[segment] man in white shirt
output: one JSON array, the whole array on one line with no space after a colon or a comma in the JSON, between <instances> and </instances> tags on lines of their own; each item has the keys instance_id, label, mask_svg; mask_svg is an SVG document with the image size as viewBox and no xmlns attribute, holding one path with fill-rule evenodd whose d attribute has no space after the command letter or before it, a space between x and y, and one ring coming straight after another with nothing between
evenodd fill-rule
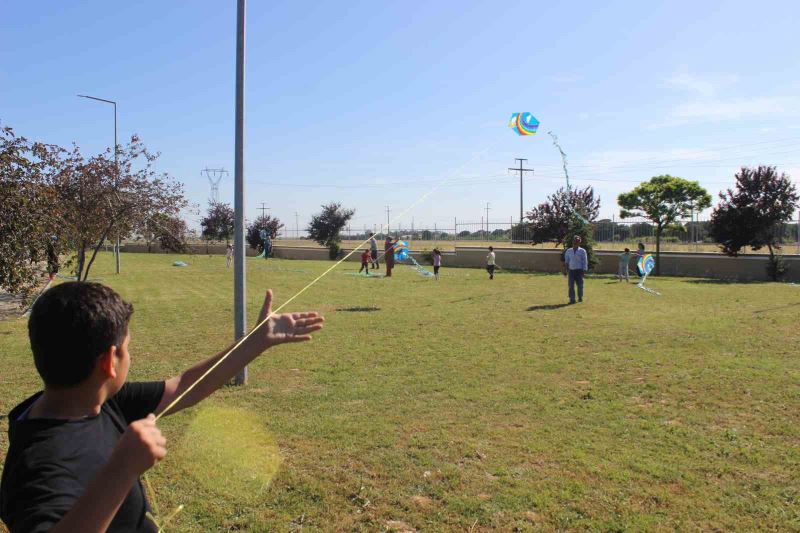
<instances>
[{"instance_id":1,"label":"man in white shirt","mask_svg":"<svg viewBox=\"0 0 800 533\"><path fill-rule=\"evenodd\" d=\"M568 282L569 304L575 304L575 286L577 283L578 291L578 301L582 302L583 298L584 276L585 272L588 271L588 258L586 250L580 247L581 241L581 237L577 235L573 237L573 247L566 250L563 261L564 265L564 274L568 276Z\"/></svg>"},{"instance_id":2,"label":"man in white shirt","mask_svg":"<svg viewBox=\"0 0 800 533\"><path fill-rule=\"evenodd\" d=\"M495 253L492 246L489 246L489 253L486 258L487 262L487 271L491 277L488 279L493 280L494 273L496 266L496 259Z\"/></svg>"}]
</instances>

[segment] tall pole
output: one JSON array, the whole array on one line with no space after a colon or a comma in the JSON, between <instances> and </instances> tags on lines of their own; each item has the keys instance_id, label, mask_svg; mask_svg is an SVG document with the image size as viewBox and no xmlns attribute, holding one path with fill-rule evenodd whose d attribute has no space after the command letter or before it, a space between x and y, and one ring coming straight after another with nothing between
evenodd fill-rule
<instances>
[{"instance_id":1,"label":"tall pole","mask_svg":"<svg viewBox=\"0 0 800 533\"><path fill-rule=\"evenodd\" d=\"M300 238L299 233L299 215L297 211L295 212L296 224L296 238L298 239Z\"/></svg>"},{"instance_id":2,"label":"tall pole","mask_svg":"<svg viewBox=\"0 0 800 533\"><path fill-rule=\"evenodd\" d=\"M486 212L486 229L487 237L488 239L489 231L489 216L490 204L488 201L485 208Z\"/></svg>"},{"instance_id":3,"label":"tall pole","mask_svg":"<svg viewBox=\"0 0 800 533\"><path fill-rule=\"evenodd\" d=\"M390 216L390 206L387 205L386 207L387 219L387 237L389 236L389 232Z\"/></svg>"},{"instance_id":4,"label":"tall pole","mask_svg":"<svg viewBox=\"0 0 800 533\"><path fill-rule=\"evenodd\" d=\"M234 316L235 340L239 340L245 335L246 321L246 308L245 304L246 286L244 225L244 205L245 201L244 188L244 110L245 106L244 95L245 73L245 22L246 0L238 0L237 11L235 114L235 181L234 204L235 215L234 228ZM247 366L234 377L234 385L246 385L248 375Z\"/></svg>"},{"instance_id":5,"label":"tall pole","mask_svg":"<svg viewBox=\"0 0 800 533\"><path fill-rule=\"evenodd\" d=\"M115 167L114 186L116 190L118 187L119 175L117 139L117 102L101 98L79 94L78 97L85 98L107 103L112 104L114 108L114 155ZM119 233L117 233L116 243L114 246L114 251L116 267L116 274L120 274L120 240Z\"/></svg>"},{"instance_id":6,"label":"tall pole","mask_svg":"<svg viewBox=\"0 0 800 533\"><path fill-rule=\"evenodd\" d=\"M117 127L117 107L116 102L113 103L114 111L114 148L115 170L115 188L119 187L118 186L119 177L118 154ZM116 242L116 273L120 275L120 237L118 231Z\"/></svg>"},{"instance_id":7,"label":"tall pole","mask_svg":"<svg viewBox=\"0 0 800 533\"><path fill-rule=\"evenodd\" d=\"M509 167L509 170L518 171L520 175L520 211L519 218L521 224L523 221L523 178L524 172L533 172L533 169L529 169L523 168L523 163L528 159L516 158L514 160L519 162L519 168Z\"/></svg>"}]
</instances>

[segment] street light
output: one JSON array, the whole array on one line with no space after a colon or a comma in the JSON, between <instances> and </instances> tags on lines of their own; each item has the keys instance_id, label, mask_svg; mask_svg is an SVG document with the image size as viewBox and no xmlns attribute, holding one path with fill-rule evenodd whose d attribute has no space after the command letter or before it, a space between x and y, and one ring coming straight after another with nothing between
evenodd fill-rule
<instances>
[{"instance_id":1,"label":"street light","mask_svg":"<svg viewBox=\"0 0 800 533\"><path fill-rule=\"evenodd\" d=\"M115 178L114 183L116 189L118 186L119 171L118 162L117 137L117 103L114 101L86 95L79 94L78 97L80 97L107 103L114 105L114 150L115 172ZM116 273L120 274L120 239L118 233L116 243L114 247L115 253L116 269Z\"/></svg>"}]
</instances>

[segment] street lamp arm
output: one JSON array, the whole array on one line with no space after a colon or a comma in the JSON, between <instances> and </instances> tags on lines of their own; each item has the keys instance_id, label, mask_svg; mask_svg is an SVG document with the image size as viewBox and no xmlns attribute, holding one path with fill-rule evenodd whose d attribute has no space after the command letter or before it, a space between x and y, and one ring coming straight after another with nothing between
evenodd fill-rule
<instances>
[{"instance_id":1,"label":"street lamp arm","mask_svg":"<svg viewBox=\"0 0 800 533\"><path fill-rule=\"evenodd\" d=\"M76 96L91 99L104 102L109 103L116 105L116 102L114 101L109 100L91 96L79 94Z\"/></svg>"}]
</instances>

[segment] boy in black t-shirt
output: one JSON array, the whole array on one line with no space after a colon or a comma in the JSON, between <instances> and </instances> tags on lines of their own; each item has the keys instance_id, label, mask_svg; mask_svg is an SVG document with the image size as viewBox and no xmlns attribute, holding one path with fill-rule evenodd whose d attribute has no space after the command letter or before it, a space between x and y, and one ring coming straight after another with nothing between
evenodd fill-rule
<instances>
[{"instance_id":1,"label":"boy in black t-shirt","mask_svg":"<svg viewBox=\"0 0 800 533\"><path fill-rule=\"evenodd\" d=\"M125 383L130 363L128 323L134 309L113 290L97 283L75 282L61 284L45 292L33 307L28 326L35 365L44 383L44 390L25 400L9 414L9 447L0 483L0 516L13 533L78 531L85 532L154 532L158 530L145 514L150 509L138 477L166 455L166 440L157 427L153 413L161 412L226 353L229 348L166 381L145 383ZM310 340L310 334L322 328L323 318L316 313L288 313L277 315L268 320L170 410L170 414L193 405L206 398L267 349L278 344ZM272 292L268 290L258 323L271 313Z\"/></svg>"}]
</instances>

